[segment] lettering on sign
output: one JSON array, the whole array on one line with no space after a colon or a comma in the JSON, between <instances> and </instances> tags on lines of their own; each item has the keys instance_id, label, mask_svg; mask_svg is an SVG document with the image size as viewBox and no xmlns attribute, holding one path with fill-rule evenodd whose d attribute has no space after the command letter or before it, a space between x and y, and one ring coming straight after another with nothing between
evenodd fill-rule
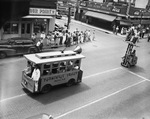
<instances>
[{"instance_id":1,"label":"lettering on sign","mask_svg":"<svg viewBox=\"0 0 150 119\"><path fill-rule=\"evenodd\" d=\"M139 15L141 13L139 11L135 11L134 14L135 15Z\"/></svg>"},{"instance_id":2,"label":"lettering on sign","mask_svg":"<svg viewBox=\"0 0 150 119\"><path fill-rule=\"evenodd\" d=\"M63 74L61 75L54 76L52 77L48 77L43 79L44 82L47 82L51 80L52 82L52 80L57 81L65 80L65 75Z\"/></svg>"},{"instance_id":3,"label":"lettering on sign","mask_svg":"<svg viewBox=\"0 0 150 119\"><path fill-rule=\"evenodd\" d=\"M60 81L65 80L65 75L68 77L73 77L77 75L79 73L77 72L71 72L67 74L63 74L50 77L43 78L42 80L45 82L53 81L56 82Z\"/></svg>"},{"instance_id":4,"label":"lettering on sign","mask_svg":"<svg viewBox=\"0 0 150 119\"><path fill-rule=\"evenodd\" d=\"M29 14L34 15L55 15L56 13L56 9L50 9L36 8L30 8L29 10Z\"/></svg>"},{"instance_id":5,"label":"lettering on sign","mask_svg":"<svg viewBox=\"0 0 150 119\"><path fill-rule=\"evenodd\" d=\"M72 73L68 73L67 76L68 77L74 76L77 75L77 72L70 72Z\"/></svg>"},{"instance_id":6,"label":"lettering on sign","mask_svg":"<svg viewBox=\"0 0 150 119\"><path fill-rule=\"evenodd\" d=\"M119 13L120 11L121 10L117 8L113 8L112 11L115 12Z\"/></svg>"},{"instance_id":7,"label":"lettering on sign","mask_svg":"<svg viewBox=\"0 0 150 119\"><path fill-rule=\"evenodd\" d=\"M86 4L87 3L83 2L79 4L82 6L86 6Z\"/></svg>"}]
</instances>

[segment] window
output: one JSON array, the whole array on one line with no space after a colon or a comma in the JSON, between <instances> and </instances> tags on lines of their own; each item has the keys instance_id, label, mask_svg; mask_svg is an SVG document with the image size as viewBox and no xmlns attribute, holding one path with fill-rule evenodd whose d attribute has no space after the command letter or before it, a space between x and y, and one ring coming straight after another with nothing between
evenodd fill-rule
<instances>
[{"instance_id":1,"label":"window","mask_svg":"<svg viewBox=\"0 0 150 119\"><path fill-rule=\"evenodd\" d=\"M4 33L7 34L18 34L18 30L19 26L18 28L18 23L6 23L4 26Z\"/></svg>"},{"instance_id":2,"label":"window","mask_svg":"<svg viewBox=\"0 0 150 119\"><path fill-rule=\"evenodd\" d=\"M61 73L66 71L66 63L67 65L66 61L62 61L61 63L60 61L60 65L59 72Z\"/></svg>"},{"instance_id":3,"label":"window","mask_svg":"<svg viewBox=\"0 0 150 119\"><path fill-rule=\"evenodd\" d=\"M51 64L49 63L45 64L44 63L43 72L42 74L44 75L48 75L51 74Z\"/></svg>"},{"instance_id":4,"label":"window","mask_svg":"<svg viewBox=\"0 0 150 119\"><path fill-rule=\"evenodd\" d=\"M71 71L73 68L73 64L74 64L72 60L70 60L69 62L68 60L67 67L67 71Z\"/></svg>"},{"instance_id":5,"label":"window","mask_svg":"<svg viewBox=\"0 0 150 119\"><path fill-rule=\"evenodd\" d=\"M59 63L58 62L54 62L52 65L52 74L54 74L58 73L58 69Z\"/></svg>"},{"instance_id":6,"label":"window","mask_svg":"<svg viewBox=\"0 0 150 119\"><path fill-rule=\"evenodd\" d=\"M74 64L74 69L79 69L80 67L80 60L76 60Z\"/></svg>"}]
</instances>

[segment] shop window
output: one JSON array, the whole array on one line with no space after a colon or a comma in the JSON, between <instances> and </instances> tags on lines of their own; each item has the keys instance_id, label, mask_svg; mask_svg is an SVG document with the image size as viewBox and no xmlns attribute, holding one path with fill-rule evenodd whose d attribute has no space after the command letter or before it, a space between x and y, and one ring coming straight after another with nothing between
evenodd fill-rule
<instances>
[{"instance_id":1,"label":"shop window","mask_svg":"<svg viewBox=\"0 0 150 119\"><path fill-rule=\"evenodd\" d=\"M19 26L18 28L18 23L6 23L3 28L4 28L4 33L7 34L18 34L18 30Z\"/></svg>"},{"instance_id":2,"label":"shop window","mask_svg":"<svg viewBox=\"0 0 150 119\"><path fill-rule=\"evenodd\" d=\"M40 33L44 31L45 32L46 32L46 28L47 20L45 19L35 19L34 26L34 32L36 33Z\"/></svg>"},{"instance_id":3,"label":"shop window","mask_svg":"<svg viewBox=\"0 0 150 119\"><path fill-rule=\"evenodd\" d=\"M28 23L27 26L27 33L30 33L30 23Z\"/></svg>"}]
</instances>

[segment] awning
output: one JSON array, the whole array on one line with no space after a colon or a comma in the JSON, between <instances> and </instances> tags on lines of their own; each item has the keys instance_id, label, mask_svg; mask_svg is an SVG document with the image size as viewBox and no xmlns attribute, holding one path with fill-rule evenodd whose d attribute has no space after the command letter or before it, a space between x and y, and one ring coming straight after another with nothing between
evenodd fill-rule
<instances>
[{"instance_id":1,"label":"awning","mask_svg":"<svg viewBox=\"0 0 150 119\"><path fill-rule=\"evenodd\" d=\"M35 19L39 18L50 19L54 17L50 16L40 16L28 15L29 16L25 16L21 18L37 18Z\"/></svg>"},{"instance_id":2,"label":"awning","mask_svg":"<svg viewBox=\"0 0 150 119\"><path fill-rule=\"evenodd\" d=\"M102 19L108 21L112 21L117 18L115 17L117 16L113 16L105 14L95 12L89 11L88 10L85 14L86 16L90 16L95 18Z\"/></svg>"},{"instance_id":3,"label":"awning","mask_svg":"<svg viewBox=\"0 0 150 119\"><path fill-rule=\"evenodd\" d=\"M133 25L132 24L128 22L120 21L120 25L129 26Z\"/></svg>"}]
</instances>

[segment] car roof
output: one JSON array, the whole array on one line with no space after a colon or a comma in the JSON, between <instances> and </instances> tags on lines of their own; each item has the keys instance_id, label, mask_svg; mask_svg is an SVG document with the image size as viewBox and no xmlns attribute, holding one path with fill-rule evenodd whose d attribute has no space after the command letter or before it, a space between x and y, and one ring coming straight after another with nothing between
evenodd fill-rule
<instances>
[{"instance_id":1,"label":"car roof","mask_svg":"<svg viewBox=\"0 0 150 119\"><path fill-rule=\"evenodd\" d=\"M15 37L11 38L7 38L10 40L30 40L30 38L22 37Z\"/></svg>"}]
</instances>

